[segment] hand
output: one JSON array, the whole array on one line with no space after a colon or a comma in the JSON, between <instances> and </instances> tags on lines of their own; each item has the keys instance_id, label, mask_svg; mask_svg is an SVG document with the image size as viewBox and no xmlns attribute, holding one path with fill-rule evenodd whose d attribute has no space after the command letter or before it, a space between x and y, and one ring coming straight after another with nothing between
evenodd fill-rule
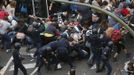
<instances>
[{"instance_id":1,"label":"hand","mask_svg":"<svg viewBox=\"0 0 134 75\"><path fill-rule=\"evenodd\" d=\"M44 61L47 65L48 63L48 62L45 58Z\"/></svg>"},{"instance_id":2,"label":"hand","mask_svg":"<svg viewBox=\"0 0 134 75\"><path fill-rule=\"evenodd\" d=\"M123 41L119 41L120 45L122 42Z\"/></svg>"},{"instance_id":3,"label":"hand","mask_svg":"<svg viewBox=\"0 0 134 75\"><path fill-rule=\"evenodd\" d=\"M47 60L45 63L48 64Z\"/></svg>"},{"instance_id":4,"label":"hand","mask_svg":"<svg viewBox=\"0 0 134 75\"><path fill-rule=\"evenodd\" d=\"M134 71L129 71L132 73L134 73Z\"/></svg>"}]
</instances>

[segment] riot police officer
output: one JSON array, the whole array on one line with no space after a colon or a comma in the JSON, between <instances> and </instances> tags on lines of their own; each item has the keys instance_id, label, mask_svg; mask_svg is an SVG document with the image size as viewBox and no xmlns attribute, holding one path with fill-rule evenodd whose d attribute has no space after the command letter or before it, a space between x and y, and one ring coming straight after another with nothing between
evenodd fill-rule
<instances>
[{"instance_id":1,"label":"riot police officer","mask_svg":"<svg viewBox=\"0 0 134 75\"><path fill-rule=\"evenodd\" d=\"M27 72L25 68L22 63L23 58L21 57L19 51L21 47L21 44L19 43L15 43L15 48L13 52L13 56L14 68L14 75L18 75L18 69L19 69L24 73L22 74L27 75Z\"/></svg>"},{"instance_id":2,"label":"riot police officer","mask_svg":"<svg viewBox=\"0 0 134 75\"><path fill-rule=\"evenodd\" d=\"M51 47L50 47L46 45L42 47L37 50L36 58L37 56L36 63L36 67L39 69L37 71L38 75L41 75L40 71L44 64L49 65L51 65L49 63L49 59L50 59L52 58L48 57L52 55L52 51Z\"/></svg>"},{"instance_id":3,"label":"riot police officer","mask_svg":"<svg viewBox=\"0 0 134 75\"><path fill-rule=\"evenodd\" d=\"M70 68L74 68L74 66L72 62L71 57L69 55L70 51L69 46L70 48L69 42L65 36L61 36L60 40L59 38L57 45L58 43L57 47L58 46L56 50L56 54L59 61L63 61L67 62L70 66Z\"/></svg>"},{"instance_id":4,"label":"riot police officer","mask_svg":"<svg viewBox=\"0 0 134 75\"><path fill-rule=\"evenodd\" d=\"M109 60L110 60L113 48L113 43L110 38L106 36L106 34L104 34L104 35L101 39L102 51L101 55L102 67L100 68L100 72L106 69L105 68L106 66L107 70L107 74L105 75L111 75L112 69L112 67Z\"/></svg>"}]
</instances>

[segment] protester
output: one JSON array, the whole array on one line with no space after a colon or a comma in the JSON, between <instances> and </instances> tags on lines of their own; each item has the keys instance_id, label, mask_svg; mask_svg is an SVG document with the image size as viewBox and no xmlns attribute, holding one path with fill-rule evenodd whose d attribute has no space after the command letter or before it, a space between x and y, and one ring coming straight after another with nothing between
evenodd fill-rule
<instances>
[{"instance_id":1,"label":"protester","mask_svg":"<svg viewBox=\"0 0 134 75\"><path fill-rule=\"evenodd\" d=\"M15 11L16 5L16 1L11 1L10 4L7 5L6 10L9 14L10 16L15 17Z\"/></svg>"}]
</instances>

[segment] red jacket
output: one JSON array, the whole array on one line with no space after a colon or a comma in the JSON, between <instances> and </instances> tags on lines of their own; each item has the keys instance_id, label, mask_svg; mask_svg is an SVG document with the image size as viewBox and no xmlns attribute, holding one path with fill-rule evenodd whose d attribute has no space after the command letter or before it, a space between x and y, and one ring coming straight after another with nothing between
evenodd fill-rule
<instances>
[{"instance_id":1,"label":"red jacket","mask_svg":"<svg viewBox=\"0 0 134 75\"><path fill-rule=\"evenodd\" d=\"M8 13L2 10L0 10L0 19L3 19L9 15Z\"/></svg>"},{"instance_id":2,"label":"red jacket","mask_svg":"<svg viewBox=\"0 0 134 75\"><path fill-rule=\"evenodd\" d=\"M125 8L121 10L121 14L124 16L128 16L126 15L130 14L129 10L126 8Z\"/></svg>"}]
</instances>

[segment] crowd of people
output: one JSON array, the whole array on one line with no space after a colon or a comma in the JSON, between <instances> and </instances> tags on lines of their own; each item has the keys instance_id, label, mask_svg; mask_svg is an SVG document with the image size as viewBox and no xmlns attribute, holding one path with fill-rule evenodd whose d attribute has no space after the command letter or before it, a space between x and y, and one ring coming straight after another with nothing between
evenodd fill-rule
<instances>
[{"instance_id":1,"label":"crowd of people","mask_svg":"<svg viewBox=\"0 0 134 75\"><path fill-rule=\"evenodd\" d=\"M133 38L123 26L118 22L111 17L99 11L90 8L90 7L78 5L70 4L66 4L54 2L48 2L49 16L48 18L42 18L35 16L32 15L32 11L31 9L32 7L31 0L3 0L0 5L0 28L1 48L4 50L8 53L11 52L13 53L14 63L15 66L14 75L17 75L18 71L18 68L20 68L24 74L24 75L28 75L26 70L22 64L23 59L20 55L20 49L22 46L26 46L27 48L26 52L29 53L32 48L36 48L36 50L33 56L36 60L36 64L37 70L38 75L42 75L41 74L40 70L44 64L47 68L49 71L52 67L55 69L60 69L61 67L61 62L67 62L71 69L75 69L76 66L73 63L73 61L88 58L88 63L89 67L92 67L95 63L96 67L96 73L99 73L107 69L107 71L106 75L111 75L112 73L112 67L110 63L110 61L111 57L114 62L117 62L118 58L118 56L122 50L124 50L127 59L129 57L129 53L126 47L125 42L126 44L126 39L128 36L132 38ZM72 1L90 4L99 7L112 13L121 19L126 23L133 29L134 29L134 0L70 0L68 1ZM134 62L130 62L129 67L125 69L127 71L128 75L133 75L134 73Z\"/></svg>"}]
</instances>

